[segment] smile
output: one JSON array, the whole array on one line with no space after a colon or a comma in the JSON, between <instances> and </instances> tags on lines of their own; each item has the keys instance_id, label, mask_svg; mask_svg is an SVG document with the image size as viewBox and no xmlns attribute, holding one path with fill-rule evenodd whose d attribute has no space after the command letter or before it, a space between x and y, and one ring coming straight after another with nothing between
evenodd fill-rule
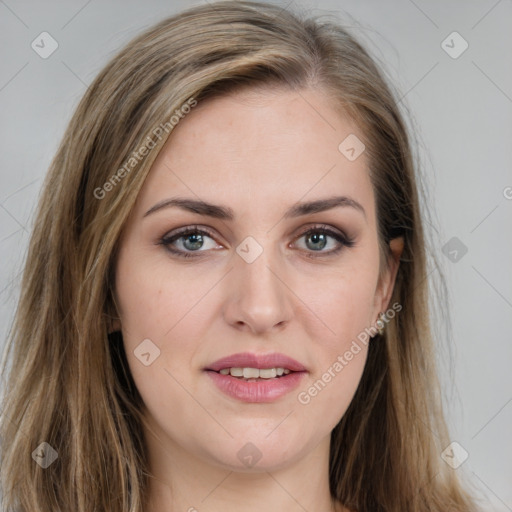
<instances>
[{"instance_id":1,"label":"smile","mask_svg":"<svg viewBox=\"0 0 512 512\"><path fill-rule=\"evenodd\" d=\"M260 379L268 379L277 378L290 373L290 369L281 367L261 369L248 367L244 368L238 367L232 367L230 368L224 368L219 371L220 374L225 375L229 375L249 381Z\"/></svg>"},{"instance_id":2,"label":"smile","mask_svg":"<svg viewBox=\"0 0 512 512\"><path fill-rule=\"evenodd\" d=\"M218 360L203 369L219 391L231 398L248 403L274 402L283 397L299 386L302 379L308 373L304 365L286 355L277 353L264 354L248 353L239 353Z\"/></svg>"}]
</instances>

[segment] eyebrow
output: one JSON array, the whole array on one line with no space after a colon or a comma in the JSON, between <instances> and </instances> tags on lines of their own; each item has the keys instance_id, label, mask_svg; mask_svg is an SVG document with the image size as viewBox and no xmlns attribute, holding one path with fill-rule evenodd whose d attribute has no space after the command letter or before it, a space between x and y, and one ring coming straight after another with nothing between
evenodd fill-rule
<instances>
[{"instance_id":1,"label":"eyebrow","mask_svg":"<svg viewBox=\"0 0 512 512\"><path fill-rule=\"evenodd\" d=\"M201 215L223 220L233 221L235 217L233 210L229 207L213 204L200 200L176 197L163 200L153 206L142 217L146 217L155 212L165 208L176 207L194 213ZM328 198L316 200L308 202L296 203L287 210L284 215L286 219L299 217L305 215L326 211L338 207L351 207L361 212L366 220L366 213L362 205L352 198L345 196L337 196Z\"/></svg>"}]
</instances>

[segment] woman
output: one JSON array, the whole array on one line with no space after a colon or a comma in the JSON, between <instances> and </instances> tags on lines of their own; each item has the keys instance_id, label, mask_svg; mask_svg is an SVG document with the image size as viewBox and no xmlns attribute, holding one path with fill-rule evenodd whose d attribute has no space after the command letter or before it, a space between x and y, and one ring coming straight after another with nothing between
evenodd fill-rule
<instances>
[{"instance_id":1,"label":"woman","mask_svg":"<svg viewBox=\"0 0 512 512\"><path fill-rule=\"evenodd\" d=\"M413 160L404 123L389 86L368 53L341 26L305 19L273 5L250 2L220 2L188 10L161 22L132 41L101 71L76 110L46 180L30 245L10 347L12 360L2 417L2 482L5 511L176 511L180 510L439 511L475 511L477 506L440 455L449 444L434 367L429 320L424 238Z\"/></svg>"}]
</instances>

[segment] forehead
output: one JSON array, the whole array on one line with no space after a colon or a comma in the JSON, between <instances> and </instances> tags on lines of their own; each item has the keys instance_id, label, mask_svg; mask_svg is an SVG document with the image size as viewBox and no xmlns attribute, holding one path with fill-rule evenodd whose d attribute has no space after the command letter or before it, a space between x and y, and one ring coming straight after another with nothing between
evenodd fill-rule
<instances>
[{"instance_id":1,"label":"forehead","mask_svg":"<svg viewBox=\"0 0 512 512\"><path fill-rule=\"evenodd\" d=\"M367 167L367 158L364 152L351 162L338 147L348 137L364 138L362 132L353 120L340 114L330 97L319 91L311 90L292 91L275 90L245 90L201 102L179 121L154 163L140 195L140 202L156 201L174 193L208 199L225 199L235 210L251 203L253 208L263 203L269 206L309 199L337 194L356 196L358 201L365 202L371 211L373 193Z\"/></svg>"}]
</instances>

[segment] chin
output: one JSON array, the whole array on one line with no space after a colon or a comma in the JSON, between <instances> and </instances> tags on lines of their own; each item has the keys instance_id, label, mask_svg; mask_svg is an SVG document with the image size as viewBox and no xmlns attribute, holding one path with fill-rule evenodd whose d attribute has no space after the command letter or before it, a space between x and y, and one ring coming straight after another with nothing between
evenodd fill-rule
<instances>
[{"instance_id":1,"label":"chin","mask_svg":"<svg viewBox=\"0 0 512 512\"><path fill-rule=\"evenodd\" d=\"M209 449L208 457L211 463L230 471L245 473L255 473L269 471L277 471L292 464L304 456L305 444L303 439L294 439L290 432L284 430L280 436L275 433L261 432L251 435L249 431L240 435L223 446L218 445L214 453Z\"/></svg>"}]
</instances>

